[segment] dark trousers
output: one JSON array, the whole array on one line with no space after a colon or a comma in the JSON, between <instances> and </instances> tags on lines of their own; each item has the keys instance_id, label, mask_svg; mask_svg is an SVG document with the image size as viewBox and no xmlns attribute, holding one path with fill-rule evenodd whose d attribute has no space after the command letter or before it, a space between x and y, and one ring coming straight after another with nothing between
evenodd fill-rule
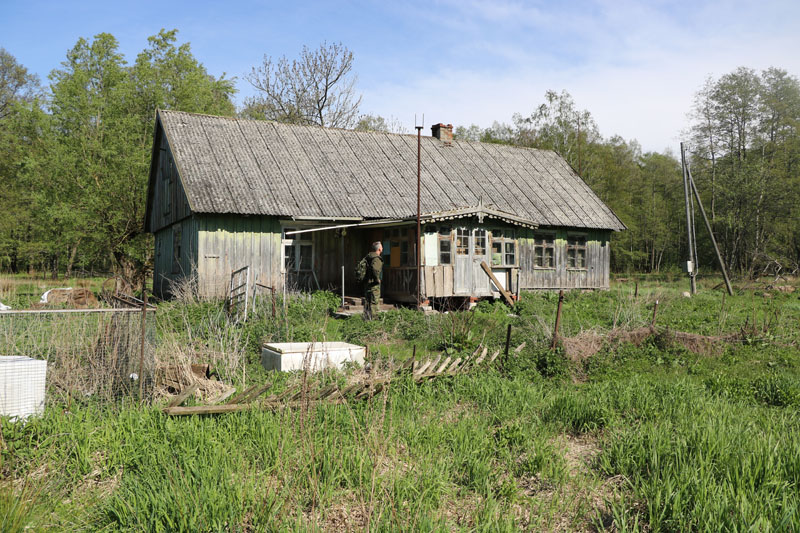
<instances>
[{"instance_id":1,"label":"dark trousers","mask_svg":"<svg viewBox=\"0 0 800 533\"><path fill-rule=\"evenodd\" d=\"M380 298L380 284L376 284L367 287L365 291L365 303L363 316L364 320L371 320L373 317L373 306L377 306Z\"/></svg>"}]
</instances>

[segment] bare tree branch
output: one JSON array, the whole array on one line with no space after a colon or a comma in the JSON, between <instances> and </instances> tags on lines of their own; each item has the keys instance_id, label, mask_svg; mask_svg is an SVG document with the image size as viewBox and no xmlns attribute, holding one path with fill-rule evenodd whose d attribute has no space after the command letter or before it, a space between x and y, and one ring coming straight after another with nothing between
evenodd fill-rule
<instances>
[{"instance_id":1,"label":"bare tree branch","mask_svg":"<svg viewBox=\"0 0 800 533\"><path fill-rule=\"evenodd\" d=\"M245 78L259 93L245 100L244 116L297 124L316 125L327 127L350 128L356 125L361 98L355 91L356 76L352 74L353 54L340 43L330 44L324 43L316 50L312 51L304 46L299 58L290 61L284 56L276 62L269 56L265 55L262 64L252 69Z\"/></svg>"}]
</instances>

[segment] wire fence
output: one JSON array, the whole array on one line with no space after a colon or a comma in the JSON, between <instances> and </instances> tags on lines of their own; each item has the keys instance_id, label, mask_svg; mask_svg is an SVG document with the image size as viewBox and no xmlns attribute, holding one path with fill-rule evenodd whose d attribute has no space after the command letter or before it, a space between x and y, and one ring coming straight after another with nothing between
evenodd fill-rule
<instances>
[{"instance_id":1,"label":"wire fence","mask_svg":"<svg viewBox=\"0 0 800 533\"><path fill-rule=\"evenodd\" d=\"M155 310L151 309L122 308L116 309L7 311L0 313L0 356L24 356L47 362L46 393L47 401L96 398L102 401L114 401L124 397L151 399L154 390L155 358ZM9 382L0 394L9 395L6 391L24 388L24 384L13 382L26 379L23 372L17 378L11 369L13 365L3 365L3 381Z\"/></svg>"}]
</instances>

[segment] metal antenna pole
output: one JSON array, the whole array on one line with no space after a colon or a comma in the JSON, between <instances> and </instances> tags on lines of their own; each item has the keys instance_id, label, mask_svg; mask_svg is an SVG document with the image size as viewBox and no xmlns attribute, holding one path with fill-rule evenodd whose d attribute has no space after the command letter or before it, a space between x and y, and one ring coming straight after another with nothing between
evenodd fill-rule
<instances>
[{"instance_id":1,"label":"metal antenna pole","mask_svg":"<svg viewBox=\"0 0 800 533\"><path fill-rule=\"evenodd\" d=\"M685 157L684 143L680 143L681 152L681 156L684 190L688 240L689 258L689 268L687 268L690 277L691 293L692 295L696 294L695 265L693 231L690 203L690 196L687 167Z\"/></svg>"},{"instance_id":2,"label":"metal antenna pole","mask_svg":"<svg viewBox=\"0 0 800 533\"><path fill-rule=\"evenodd\" d=\"M687 167L686 171L688 175L688 181L690 185L698 204L715 251L717 259L723 275L727 291L730 296L733 296L732 286L717 243L710 223L702 204L699 193L696 188L689 169Z\"/></svg>"},{"instance_id":3,"label":"metal antenna pole","mask_svg":"<svg viewBox=\"0 0 800 533\"><path fill-rule=\"evenodd\" d=\"M423 116L423 125L415 125L418 135L418 148L417 175L417 205L416 228L416 235L417 239L416 248L416 266L417 288L417 309L421 308L421 131L424 126L424 114Z\"/></svg>"}]
</instances>

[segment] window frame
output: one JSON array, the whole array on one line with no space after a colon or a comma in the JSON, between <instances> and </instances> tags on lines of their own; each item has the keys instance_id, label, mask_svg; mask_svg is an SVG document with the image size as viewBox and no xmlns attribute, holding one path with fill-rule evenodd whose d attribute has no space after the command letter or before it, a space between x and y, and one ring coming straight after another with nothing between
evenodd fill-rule
<instances>
[{"instance_id":1,"label":"window frame","mask_svg":"<svg viewBox=\"0 0 800 533\"><path fill-rule=\"evenodd\" d=\"M586 234L567 234L566 255L566 266L567 270L584 271L588 269L587 258L588 243ZM582 265L576 265L579 256L581 259Z\"/></svg>"},{"instance_id":2,"label":"window frame","mask_svg":"<svg viewBox=\"0 0 800 533\"><path fill-rule=\"evenodd\" d=\"M516 232L514 228L495 228L490 231L490 248L491 252L490 257L492 267L503 268L514 268L519 266L519 247ZM500 245L500 263L495 263L494 258L496 244ZM513 246L513 251L509 253L507 250L508 245ZM508 261L508 255L513 255L513 261Z\"/></svg>"},{"instance_id":3,"label":"window frame","mask_svg":"<svg viewBox=\"0 0 800 533\"><path fill-rule=\"evenodd\" d=\"M489 233L491 233L484 228L474 228L472 232L473 236L473 245L472 256L487 256L488 250L491 249ZM478 252L479 249L483 249L481 253Z\"/></svg>"},{"instance_id":4,"label":"window frame","mask_svg":"<svg viewBox=\"0 0 800 533\"><path fill-rule=\"evenodd\" d=\"M556 247L556 237L555 233L549 232L535 232L533 239L534 243L533 248L533 263L534 269L547 270L554 270L556 267L556 255L555 251ZM544 259L547 257L545 252L549 249L551 251L550 262L550 267L544 264ZM541 257L543 265L537 264L539 259L538 254L539 249L542 251ZM551 240L549 243L544 242L546 238ZM540 238L544 243L539 243Z\"/></svg>"},{"instance_id":5,"label":"window frame","mask_svg":"<svg viewBox=\"0 0 800 533\"><path fill-rule=\"evenodd\" d=\"M282 228L281 255L281 273L289 273L312 272L314 269L314 242L312 233L305 233L293 235L287 237L285 232L301 230L301 227L293 226L286 226ZM303 248L310 248L309 264L307 268L301 268L303 264L302 260L303 256L302 252ZM286 261L289 256L287 253L287 246L292 250L292 265L287 265Z\"/></svg>"},{"instance_id":6,"label":"window frame","mask_svg":"<svg viewBox=\"0 0 800 533\"><path fill-rule=\"evenodd\" d=\"M472 239L472 232L470 228L464 227L457 227L455 230L455 256L470 256L470 243Z\"/></svg>"},{"instance_id":7,"label":"window frame","mask_svg":"<svg viewBox=\"0 0 800 533\"><path fill-rule=\"evenodd\" d=\"M454 261L453 257L454 253L453 238L453 226L436 226L437 243L438 263L440 265L452 265ZM442 243L447 243L447 250L442 250ZM447 261L443 261L443 257L447 257ZM446 234L442 232L446 230Z\"/></svg>"},{"instance_id":8,"label":"window frame","mask_svg":"<svg viewBox=\"0 0 800 533\"><path fill-rule=\"evenodd\" d=\"M386 243L388 240L388 249L385 247L384 254L388 255L385 266L387 268L416 267L416 258L415 254L416 246L416 238L411 234L409 225L400 227L386 228L383 232L383 238L382 242ZM398 249L399 259L399 264L393 267L391 265L392 250Z\"/></svg>"}]
</instances>

